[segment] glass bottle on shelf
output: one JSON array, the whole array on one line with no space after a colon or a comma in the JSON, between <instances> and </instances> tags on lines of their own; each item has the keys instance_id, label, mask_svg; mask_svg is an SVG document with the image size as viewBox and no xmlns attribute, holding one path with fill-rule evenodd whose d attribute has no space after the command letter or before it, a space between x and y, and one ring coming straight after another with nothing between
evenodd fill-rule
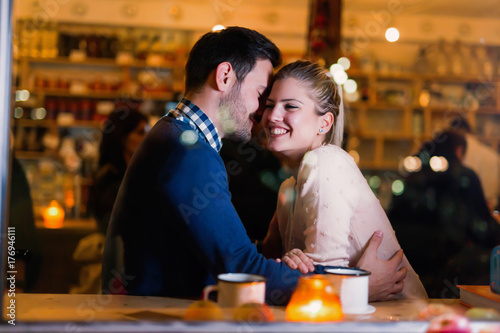
<instances>
[{"instance_id":1,"label":"glass bottle on shelf","mask_svg":"<svg viewBox=\"0 0 500 333\"><path fill-rule=\"evenodd\" d=\"M29 27L27 31L29 35L29 52L28 52L30 57L36 58L40 57L41 39L41 32L36 25L35 25L31 22L32 23L28 23Z\"/></svg>"},{"instance_id":2,"label":"glass bottle on shelf","mask_svg":"<svg viewBox=\"0 0 500 333\"><path fill-rule=\"evenodd\" d=\"M413 135L422 135L424 131L424 118L422 110L418 109L417 109L413 111L412 118L412 131Z\"/></svg>"},{"instance_id":3,"label":"glass bottle on shelf","mask_svg":"<svg viewBox=\"0 0 500 333\"><path fill-rule=\"evenodd\" d=\"M450 59L451 65L450 63L451 74L457 76L464 75L466 72L464 54L465 51L463 46L461 42L457 40L453 46L453 50L450 54Z\"/></svg>"},{"instance_id":4,"label":"glass bottle on shelf","mask_svg":"<svg viewBox=\"0 0 500 333\"><path fill-rule=\"evenodd\" d=\"M94 30L87 36L86 41L87 41L86 46L86 50L87 56L93 58L97 58L100 56L99 52L99 48L100 38L97 34L95 30Z\"/></svg>"},{"instance_id":5,"label":"glass bottle on shelf","mask_svg":"<svg viewBox=\"0 0 500 333\"><path fill-rule=\"evenodd\" d=\"M135 46L134 33L133 29L130 28L125 31L120 40L119 46L119 50L133 54L135 50Z\"/></svg>"},{"instance_id":6,"label":"glass bottle on shelf","mask_svg":"<svg viewBox=\"0 0 500 333\"><path fill-rule=\"evenodd\" d=\"M57 56L57 31L53 23L46 23L41 30L41 45L40 56L43 58L51 58Z\"/></svg>"},{"instance_id":7,"label":"glass bottle on shelf","mask_svg":"<svg viewBox=\"0 0 500 333\"><path fill-rule=\"evenodd\" d=\"M100 57L103 58L110 58L110 51L109 47L110 39L110 31L107 29L100 29L99 32L98 52Z\"/></svg>"},{"instance_id":8,"label":"glass bottle on shelf","mask_svg":"<svg viewBox=\"0 0 500 333\"><path fill-rule=\"evenodd\" d=\"M80 33L77 37L77 49L81 52L86 55L87 53L87 47L88 41L87 43L87 38L86 34Z\"/></svg>"},{"instance_id":9,"label":"glass bottle on shelf","mask_svg":"<svg viewBox=\"0 0 500 333\"><path fill-rule=\"evenodd\" d=\"M30 52L30 43L31 37L30 35L31 29L29 29L29 22L25 20L19 20L18 23L18 31L19 37L18 35L19 46L18 53L20 57L28 57Z\"/></svg>"},{"instance_id":10,"label":"glass bottle on shelf","mask_svg":"<svg viewBox=\"0 0 500 333\"><path fill-rule=\"evenodd\" d=\"M120 31L120 36L118 40L116 58L117 63L122 64L128 64L132 62L134 57L135 49L135 42L134 38L133 29L129 28L129 29Z\"/></svg>"},{"instance_id":11,"label":"glass bottle on shelf","mask_svg":"<svg viewBox=\"0 0 500 333\"><path fill-rule=\"evenodd\" d=\"M436 52L434 54L434 72L442 76L449 74L449 61L447 52L446 48L446 43L444 40L440 40L438 43Z\"/></svg>"},{"instance_id":12,"label":"glass bottle on shelf","mask_svg":"<svg viewBox=\"0 0 500 333\"><path fill-rule=\"evenodd\" d=\"M108 52L109 58L115 58L117 54L119 45L119 41L117 36L115 33L111 33L108 39Z\"/></svg>"},{"instance_id":13,"label":"glass bottle on shelf","mask_svg":"<svg viewBox=\"0 0 500 333\"><path fill-rule=\"evenodd\" d=\"M159 34L158 33L154 33L152 36L151 41L150 52L153 53L160 54L162 51L162 42Z\"/></svg>"},{"instance_id":14,"label":"glass bottle on shelf","mask_svg":"<svg viewBox=\"0 0 500 333\"><path fill-rule=\"evenodd\" d=\"M478 76L481 75L482 70L481 69L482 66L478 57L477 50L475 47L471 47L471 53L470 72L469 70L470 75L474 76Z\"/></svg>"},{"instance_id":15,"label":"glass bottle on shelf","mask_svg":"<svg viewBox=\"0 0 500 333\"><path fill-rule=\"evenodd\" d=\"M148 35L146 31L143 31L140 36L136 45L135 54L137 59L141 60L145 60L147 56L148 52L150 48L150 41Z\"/></svg>"},{"instance_id":16,"label":"glass bottle on shelf","mask_svg":"<svg viewBox=\"0 0 500 333\"><path fill-rule=\"evenodd\" d=\"M415 73L420 74L426 74L430 72L431 68L430 62L428 56L427 48L425 46L421 46L419 50L419 53L415 61L413 68Z\"/></svg>"},{"instance_id":17,"label":"glass bottle on shelf","mask_svg":"<svg viewBox=\"0 0 500 333\"><path fill-rule=\"evenodd\" d=\"M480 72L479 74L491 79L493 75L493 64L490 57L489 58L488 52L485 46L481 45L476 48L477 60L480 65L480 69L479 67Z\"/></svg>"}]
</instances>

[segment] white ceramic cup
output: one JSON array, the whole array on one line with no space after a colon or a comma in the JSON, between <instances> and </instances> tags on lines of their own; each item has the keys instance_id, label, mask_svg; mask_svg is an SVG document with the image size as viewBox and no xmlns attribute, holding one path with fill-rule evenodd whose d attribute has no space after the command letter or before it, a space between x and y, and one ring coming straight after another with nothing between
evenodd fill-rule
<instances>
[{"instance_id":1,"label":"white ceramic cup","mask_svg":"<svg viewBox=\"0 0 500 333\"><path fill-rule=\"evenodd\" d=\"M265 301L265 296L266 278L260 275L241 273L227 273L218 275L218 284L206 286L203 291L203 296L204 300L208 300L210 293L214 291L218 291L217 300L218 304L222 307L237 307L240 305L251 302L263 304Z\"/></svg>"},{"instance_id":2,"label":"white ceramic cup","mask_svg":"<svg viewBox=\"0 0 500 333\"><path fill-rule=\"evenodd\" d=\"M372 274L368 271L357 268L341 267L336 268L327 268L325 270L340 295L340 299L342 307L342 311L346 314L362 314L374 312L375 308L368 304L369 288L369 275Z\"/></svg>"}]
</instances>

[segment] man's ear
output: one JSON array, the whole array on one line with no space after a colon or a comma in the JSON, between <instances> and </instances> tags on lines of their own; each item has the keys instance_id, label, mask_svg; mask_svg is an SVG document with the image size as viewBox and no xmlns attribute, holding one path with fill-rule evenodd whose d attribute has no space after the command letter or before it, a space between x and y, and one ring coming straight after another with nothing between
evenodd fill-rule
<instances>
[{"instance_id":1,"label":"man's ear","mask_svg":"<svg viewBox=\"0 0 500 333\"><path fill-rule=\"evenodd\" d=\"M463 146L457 146L455 150L455 154L460 161L462 162L465 156L465 150Z\"/></svg>"},{"instance_id":2,"label":"man's ear","mask_svg":"<svg viewBox=\"0 0 500 333\"><path fill-rule=\"evenodd\" d=\"M234 83L236 78L234 70L229 62L221 62L217 67L215 71L215 78L216 86L219 91L224 92L230 89Z\"/></svg>"}]
</instances>

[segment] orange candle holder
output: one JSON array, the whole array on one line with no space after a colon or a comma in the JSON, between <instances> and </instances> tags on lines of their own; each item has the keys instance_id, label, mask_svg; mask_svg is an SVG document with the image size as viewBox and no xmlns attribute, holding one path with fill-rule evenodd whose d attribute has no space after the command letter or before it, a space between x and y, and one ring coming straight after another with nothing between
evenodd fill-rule
<instances>
[{"instance_id":1,"label":"orange candle holder","mask_svg":"<svg viewBox=\"0 0 500 333\"><path fill-rule=\"evenodd\" d=\"M299 278L297 287L293 294L289 303L286 308L286 320L296 322L322 322L339 321L344 318L339 297L334 287L329 278L323 275L307 275Z\"/></svg>"},{"instance_id":2,"label":"orange candle holder","mask_svg":"<svg viewBox=\"0 0 500 333\"><path fill-rule=\"evenodd\" d=\"M44 222L44 227L54 229L63 227L63 222L65 215L64 211L61 207L56 200L52 200L49 205L49 206L44 209L42 215Z\"/></svg>"}]
</instances>

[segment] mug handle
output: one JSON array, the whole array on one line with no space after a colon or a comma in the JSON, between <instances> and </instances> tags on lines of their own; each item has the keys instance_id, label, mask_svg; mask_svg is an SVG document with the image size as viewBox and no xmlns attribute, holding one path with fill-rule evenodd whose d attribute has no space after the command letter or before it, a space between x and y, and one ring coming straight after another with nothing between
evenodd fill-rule
<instances>
[{"instance_id":1,"label":"mug handle","mask_svg":"<svg viewBox=\"0 0 500 333\"><path fill-rule=\"evenodd\" d=\"M203 290L203 300L209 300L209 297L210 293L211 293L218 290L218 286L216 285L207 285Z\"/></svg>"}]
</instances>

